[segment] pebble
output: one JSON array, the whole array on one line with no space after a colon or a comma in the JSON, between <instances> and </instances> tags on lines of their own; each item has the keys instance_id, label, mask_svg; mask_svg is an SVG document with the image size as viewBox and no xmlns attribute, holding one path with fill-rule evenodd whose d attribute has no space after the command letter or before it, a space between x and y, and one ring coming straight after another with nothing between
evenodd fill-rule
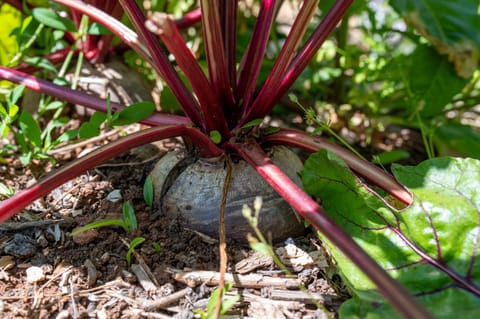
<instances>
[{"instance_id":1,"label":"pebble","mask_svg":"<svg viewBox=\"0 0 480 319\"><path fill-rule=\"evenodd\" d=\"M45 274L42 268L40 267L34 266L32 266L27 269L26 270L26 278L27 282L32 283L37 283L43 281L45 278Z\"/></svg>"},{"instance_id":2,"label":"pebble","mask_svg":"<svg viewBox=\"0 0 480 319\"><path fill-rule=\"evenodd\" d=\"M4 245L3 249L5 254L20 258L25 258L33 256L37 251L37 247L31 238L22 234L16 233L13 238Z\"/></svg>"},{"instance_id":3,"label":"pebble","mask_svg":"<svg viewBox=\"0 0 480 319\"><path fill-rule=\"evenodd\" d=\"M73 236L73 241L78 244L81 245L85 245L91 242L97 238L99 236L99 232L95 229L91 229L84 231L79 233L79 234Z\"/></svg>"}]
</instances>

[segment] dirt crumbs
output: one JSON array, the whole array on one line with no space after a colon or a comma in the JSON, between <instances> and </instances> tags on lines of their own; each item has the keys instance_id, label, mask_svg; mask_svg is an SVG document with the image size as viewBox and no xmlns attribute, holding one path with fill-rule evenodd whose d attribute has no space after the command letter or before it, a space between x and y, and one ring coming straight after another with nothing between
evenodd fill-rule
<instances>
[{"instance_id":1,"label":"dirt crumbs","mask_svg":"<svg viewBox=\"0 0 480 319\"><path fill-rule=\"evenodd\" d=\"M218 242L200 233L181 227L177 221L161 216L152 219L152 213L143 200L143 183L152 163L165 153L164 145L126 154L61 186L41 201L38 201L18 217L0 226L0 318L7 318L200 318L197 309L207 312L209 298L219 281L218 262ZM270 257L254 252L244 245L228 241L229 266L225 279L232 287L223 298L237 300L224 316L231 318L333 318L340 304L348 296L332 267L319 240L311 233L304 237L291 239L273 248L289 272L282 271ZM76 228L101 219L122 219L122 203L130 202L137 218L138 228L131 234L119 227L112 226L92 229L74 236L70 233ZM3 171L2 179L23 187L34 178L31 172L24 171L20 175L17 167L15 172ZM134 242L141 242L138 246L132 247ZM18 180L11 180L15 176L20 176Z\"/></svg>"}]
</instances>

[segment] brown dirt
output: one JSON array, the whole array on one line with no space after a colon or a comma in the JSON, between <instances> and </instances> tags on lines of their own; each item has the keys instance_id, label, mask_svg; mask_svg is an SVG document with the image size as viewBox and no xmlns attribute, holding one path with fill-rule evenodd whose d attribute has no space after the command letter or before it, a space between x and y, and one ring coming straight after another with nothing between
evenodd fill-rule
<instances>
[{"instance_id":1,"label":"brown dirt","mask_svg":"<svg viewBox=\"0 0 480 319\"><path fill-rule=\"evenodd\" d=\"M210 278L196 280L190 289L178 279L177 271L192 272L200 270L217 271L219 262L218 245L217 241L182 227L175 221L162 216L152 220L152 213L143 200L142 188L146 176L153 162L179 142L167 141L156 145L134 150L65 184L32 205L20 215L0 226L0 317L8 318L194 318L193 309L205 309L207 299L215 287ZM329 264L318 238L312 232L304 236L276 246L280 253L300 254L305 260L288 265L289 258L283 257L293 274L287 275L271 262L257 255L247 246L228 241L228 273L243 272L247 275L263 276L265 287L233 287L228 295L240 294L241 298L229 312L234 317L267 318L326 318L335 313L346 294ZM104 227L73 237L69 234L75 228L100 219L121 217L122 205L124 201L130 201L135 210L139 227L132 235L117 227ZM2 165L0 176L2 182L18 190L24 188L49 170L51 165L39 164L26 169L13 159ZM289 286L274 287L267 283L273 280L292 277L302 282L309 292L318 294L310 297L300 290ZM125 256L128 249L126 244L136 237L144 237L145 241L135 249L132 266L128 265ZM56 155L61 163L77 155L84 148ZM155 302L175 293L182 295L165 305L151 305ZM133 271L133 263L150 272L145 279ZM119 190L122 198L117 202L112 202L109 198L114 190ZM321 304L323 299L324 309L319 309L313 304L312 298Z\"/></svg>"}]
</instances>

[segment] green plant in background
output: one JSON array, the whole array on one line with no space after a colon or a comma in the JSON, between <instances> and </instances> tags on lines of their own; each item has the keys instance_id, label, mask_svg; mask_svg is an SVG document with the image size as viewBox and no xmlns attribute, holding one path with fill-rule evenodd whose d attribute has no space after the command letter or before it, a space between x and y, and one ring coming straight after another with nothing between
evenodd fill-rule
<instances>
[{"instance_id":1,"label":"green plant in background","mask_svg":"<svg viewBox=\"0 0 480 319\"><path fill-rule=\"evenodd\" d=\"M124 231L130 234L134 232L137 228L138 224L137 225L137 220L134 209L128 201L123 203L122 210L122 219L104 219L98 220L76 229L72 233L73 237L74 236L80 233L91 229L103 227L119 226L124 229Z\"/></svg>"},{"instance_id":2,"label":"green plant in background","mask_svg":"<svg viewBox=\"0 0 480 319\"><path fill-rule=\"evenodd\" d=\"M478 111L475 107L480 104L480 87L478 83L480 76L478 66L480 45L478 9L478 1L469 0L453 1L426 0L421 2L413 0L389 1L366 1L358 0L338 29L335 38L338 45L336 56L334 45L325 45L297 83L296 94L302 97L302 104L312 104L319 113L325 113L325 106L332 106L353 131L358 124L352 115L356 112L362 113L368 121L364 130L367 135L367 143L372 133L389 125L398 125L418 130L422 135L427 154L430 158L435 156L456 155L480 158L480 125L471 119ZM320 1L320 8L323 12L332 5L333 1ZM404 158L404 154L392 154L398 159ZM310 90L309 87L321 87L321 90Z\"/></svg>"}]
</instances>

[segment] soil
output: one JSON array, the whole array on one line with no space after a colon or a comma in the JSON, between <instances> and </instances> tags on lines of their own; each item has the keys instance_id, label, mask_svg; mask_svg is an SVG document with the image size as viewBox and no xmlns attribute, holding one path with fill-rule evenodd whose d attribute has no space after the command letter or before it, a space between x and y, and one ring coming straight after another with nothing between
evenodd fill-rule
<instances>
[{"instance_id":1,"label":"soil","mask_svg":"<svg viewBox=\"0 0 480 319\"><path fill-rule=\"evenodd\" d=\"M143 183L154 162L169 150L181 146L175 139L133 150L68 182L32 205L21 214L0 226L0 312L2 318L189 318L200 317L194 309L206 309L208 298L218 282L219 249L217 240L183 227L176 221L153 213L143 200ZM289 270L288 274L280 270L269 258L254 252L248 246L231 240L227 241L228 261L227 275L235 274L227 299L239 294L240 299L226 314L232 318L325 318L334 316L340 304L348 295L323 248L313 231L300 238L292 238L274 247ZM0 181L17 190L24 188L52 169L118 136L110 134L109 138L55 154L58 164L34 163L27 169L16 159L8 159L1 168ZM112 226L93 229L72 237L71 232L77 227L102 219L120 219L122 214L122 204L127 201L133 205L138 221L138 228L130 235L121 228ZM131 266L126 259L129 244L135 237L142 237L146 240L134 250ZM301 291L299 282L307 289Z\"/></svg>"}]
</instances>

